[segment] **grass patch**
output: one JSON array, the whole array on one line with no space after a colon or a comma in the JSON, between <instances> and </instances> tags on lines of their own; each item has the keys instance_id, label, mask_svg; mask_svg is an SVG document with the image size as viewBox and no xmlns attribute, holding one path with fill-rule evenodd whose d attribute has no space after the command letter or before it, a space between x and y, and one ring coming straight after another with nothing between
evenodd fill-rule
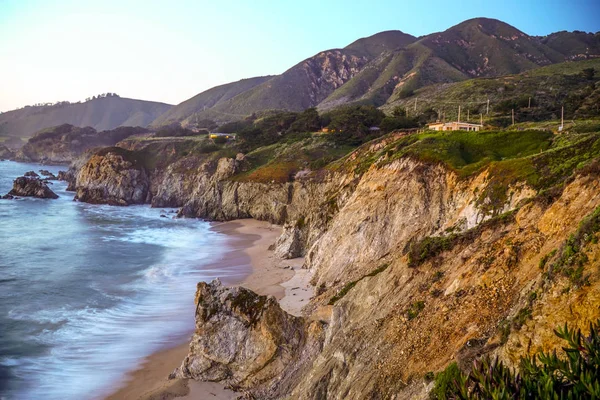
<instances>
[{"instance_id":1,"label":"grass patch","mask_svg":"<svg viewBox=\"0 0 600 400\"><path fill-rule=\"evenodd\" d=\"M493 228L500 225L504 225L513 222L516 210L508 212L487 220L473 228L461 233L442 236L434 236L426 237L416 242L412 242L408 247L408 266L413 268L422 264L426 261L439 255L443 252L453 249L458 244L470 242L480 235L484 230Z\"/></svg>"},{"instance_id":2,"label":"grass patch","mask_svg":"<svg viewBox=\"0 0 600 400\"><path fill-rule=\"evenodd\" d=\"M600 230L600 207L598 207L592 213L582 220L576 232L570 236L556 253L556 255L548 255L547 263L550 258L554 256L555 260L550 264L547 275L551 279L557 274L567 277L575 287L580 287L589 283L589 275L584 274L584 268L589 262L585 249L589 243L597 243L598 239L597 235Z\"/></svg>"},{"instance_id":3,"label":"grass patch","mask_svg":"<svg viewBox=\"0 0 600 400\"><path fill-rule=\"evenodd\" d=\"M366 278L375 276L384 271L390 266L387 263L380 266L371 272L367 274L355 281L349 282L335 295L329 300L328 305L333 305L339 300L345 296L357 283Z\"/></svg>"},{"instance_id":4,"label":"grass patch","mask_svg":"<svg viewBox=\"0 0 600 400\"><path fill-rule=\"evenodd\" d=\"M416 318L421 312L425 307L425 302L423 301L416 301L411 304L408 308L406 312L406 317L407 315L408 320L412 320Z\"/></svg>"},{"instance_id":5,"label":"grass patch","mask_svg":"<svg viewBox=\"0 0 600 400\"><path fill-rule=\"evenodd\" d=\"M436 374L434 380L434 386L430 394L431 399L439 400L454 399L455 388L461 377L461 372L456 362L452 362L442 371Z\"/></svg>"}]
</instances>

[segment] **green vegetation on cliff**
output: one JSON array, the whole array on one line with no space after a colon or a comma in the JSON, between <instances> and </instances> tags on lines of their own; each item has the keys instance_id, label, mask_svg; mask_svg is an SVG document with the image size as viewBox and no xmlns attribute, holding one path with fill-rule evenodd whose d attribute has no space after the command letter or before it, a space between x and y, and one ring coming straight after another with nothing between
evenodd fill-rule
<instances>
[{"instance_id":1,"label":"green vegetation on cliff","mask_svg":"<svg viewBox=\"0 0 600 400\"><path fill-rule=\"evenodd\" d=\"M440 400L449 399L477 400L482 399L595 399L600 398L600 319L589 326L589 333L586 337L579 329L570 329L567 324L555 330L555 334L566 342L563 355L559 356L556 351L522 358L518 372L506 366L501 361L484 358L476 362L468 374L462 373L454 362L443 371L436 375L434 388L431 393L432 398Z\"/></svg>"}]
</instances>

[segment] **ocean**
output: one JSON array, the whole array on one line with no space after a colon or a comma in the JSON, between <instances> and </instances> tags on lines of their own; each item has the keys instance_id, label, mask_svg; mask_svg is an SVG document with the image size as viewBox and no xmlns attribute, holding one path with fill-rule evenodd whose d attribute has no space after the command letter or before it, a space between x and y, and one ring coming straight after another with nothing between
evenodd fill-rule
<instances>
[{"instance_id":1,"label":"ocean","mask_svg":"<svg viewBox=\"0 0 600 400\"><path fill-rule=\"evenodd\" d=\"M209 223L193 219L174 219L175 210L140 206L118 207L73 202L74 193L66 191L66 183L55 181L50 186L60 197L56 200L27 198L0 201L0 399L99 399L110 393L127 372L135 369L146 356L174 342L183 342L192 332L194 325L194 294L197 281L210 281L216 277L238 281L247 273L247 265L233 265L216 269L213 264L231 250L231 238L212 229ZM13 179L31 170L46 169L57 174L63 167L1 161L0 166L0 196L11 190Z\"/></svg>"}]
</instances>

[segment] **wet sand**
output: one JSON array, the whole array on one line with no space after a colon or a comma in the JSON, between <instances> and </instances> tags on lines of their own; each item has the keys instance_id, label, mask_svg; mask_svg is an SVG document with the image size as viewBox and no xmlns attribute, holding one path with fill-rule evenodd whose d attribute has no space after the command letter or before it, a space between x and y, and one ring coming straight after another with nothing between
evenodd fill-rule
<instances>
[{"instance_id":1,"label":"wet sand","mask_svg":"<svg viewBox=\"0 0 600 400\"><path fill-rule=\"evenodd\" d=\"M274 295L281 303L283 308L292 314L299 315L301 309L308 301L313 294L312 289L308 284L310 276L308 271L300 269L304 259L285 260L277 259L269 248L281 233L281 227L260 221L247 219L214 224L212 229L230 236L233 250L226 253L216 267L236 265L247 266L249 275L241 281L223 281L228 285L242 285L262 295ZM227 400L236 398L239 394L226 389L218 383L183 380L167 380L167 376L180 364L188 352L189 342L173 343L172 347L150 355L139 369L130 373L124 385L106 400L134 399L157 400L178 398L182 400ZM194 293L189 293L190 301L193 301Z\"/></svg>"}]
</instances>

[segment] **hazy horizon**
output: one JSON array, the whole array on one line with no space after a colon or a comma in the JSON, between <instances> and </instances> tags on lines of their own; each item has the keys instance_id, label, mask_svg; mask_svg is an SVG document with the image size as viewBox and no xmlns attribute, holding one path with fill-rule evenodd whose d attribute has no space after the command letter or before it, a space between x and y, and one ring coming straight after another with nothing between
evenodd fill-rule
<instances>
[{"instance_id":1,"label":"hazy horizon","mask_svg":"<svg viewBox=\"0 0 600 400\"><path fill-rule=\"evenodd\" d=\"M568 8L557 2L523 2L513 0L499 4L484 4L473 1L456 6L437 0L424 7L417 4L403 5L393 1L359 2L348 7L341 1L318 2L313 0L298 4L272 4L268 1L258 1L250 5L238 0L226 4L181 1L167 6L157 1L133 1L122 4L114 0L81 4L75 1L0 0L0 51L4 59L0 66L3 87L0 98L0 111L4 112L31 104L61 101L77 102L101 93L112 92L124 97L176 104L212 87L246 78L279 74L299 62L323 50L344 47L356 40L385 30L398 30L416 36L442 31L467 19L482 17L499 19L530 35L540 36L561 30L595 32L600 31L600 5L593 1L572 2Z\"/></svg>"}]
</instances>

